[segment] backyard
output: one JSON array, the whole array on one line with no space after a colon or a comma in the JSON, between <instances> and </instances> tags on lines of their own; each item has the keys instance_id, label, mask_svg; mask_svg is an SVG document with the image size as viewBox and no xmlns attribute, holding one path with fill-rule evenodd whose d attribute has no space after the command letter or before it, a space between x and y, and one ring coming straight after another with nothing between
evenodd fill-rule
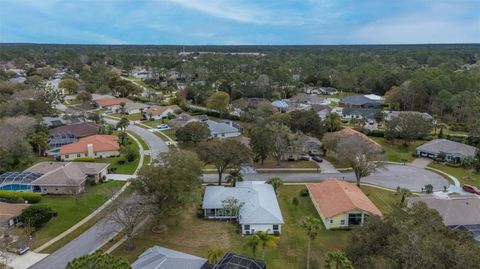
<instances>
[{"instance_id":1,"label":"backyard","mask_svg":"<svg viewBox=\"0 0 480 269\"><path fill-rule=\"evenodd\" d=\"M151 246L158 245L199 256L206 257L209 249L216 248L249 256L253 256L251 249L244 247L249 237L243 237L238 233L236 224L220 221L209 221L196 217L196 210L192 209L184 214L182 218L176 218L177 222L171 221L167 222L168 229L166 233L158 234L153 232L148 228L136 237L135 241L136 249L131 252L127 252L121 247L114 251L115 255L123 256L132 262L145 250ZM302 185L289 185L281 188L279 192L279 201L285 223L282 227L282 232L277 247L266 249L266 260L269 268L273 269L290 268L305 268L307 241L307 237L300 225L301 219L305 216L319 216L309 197L300 197L300 191L306 187ZM330 251L344 248L347 244L350 231L328 231L323 229L312 243L312 268L318 268L322 264L324 255ZM390 212L398 198L391 192L381 190L370 187L361 187L372 200L383 211ZM295 196L299 202L296 206L291 202ZM260 251L257 251L257 258L261 257Z\"/></svg>"},{"instance_id":2,"label":"backyard","mask_svg":"<svg viewBox=\"0 0 480 269\"><path fill-rule=\"evenodd\" d=\"M34 241L31 247L33 249L40 246L51 239L60 234L74 225L87 216L104 203L111 195L122 187L127 182L121 181L109 181L104 183L89 187L87 192L79 195L77 200L74 196L66 195L47 195L43 196L39 204L48 206L58 213L58 216L39 230L34 233Z\"/></svg>"}]
</instances>

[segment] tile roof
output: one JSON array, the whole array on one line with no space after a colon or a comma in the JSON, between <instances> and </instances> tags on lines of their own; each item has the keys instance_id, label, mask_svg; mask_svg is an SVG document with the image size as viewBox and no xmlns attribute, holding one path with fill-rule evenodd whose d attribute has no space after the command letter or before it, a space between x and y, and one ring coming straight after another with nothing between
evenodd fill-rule
<instances>
[{"instance_id":1,"label":"tile roof","mask_svg":"<svg viewBox=\"0 0 480 269\"><path fill-rule=\"evenodd\" d=\"M312 200L325 218L329 218L355 209L368 212L373 215L383 216L381 212L357 186L353 183L348 182L335 179L331 179L318 183L314 183L306 184Z\"/></svg>"},{"instance_id":2,"label":"tile roof","mask_svg":"<svg viewBox=\"0 0 480 269\"><path fill-rule=\"evenodd\" d=\"M140 255L138 259L132 264L132 269L200 269L207 261L206 259L169 249L157 246L155 246L148 249Z\"/></svg>"},{"instance_id":3,"label":"tile roof","mask_svg":"<svg viewBox=\"0 0 480 269\"><path fill-rule=\"evenodd\" d=\"M118 137L114 135L94 135L82 138L77 142L70 144L65 145L60 148L60 155L78 153L87 153L87 145L92 144L93 146L93 151L96 152L113 151L120 150L120 147L118 143Z\"/></svg>"},{"instance_id":4,"label":"tile roof","mask_svg":"<svg viewBox=\"0 0 480 269\"><path fill-rule=\"evenodd\" d=\"M122 102L127 103L132 102L130 99L126 98L102 98L104 99L99 99L95 101L99 107L104 107L116 105L120 105Z\"/></svg>"},{"instance_id":5,"label":"tile roof","mask_svg":"<svg viewBox=\"0 0 480 269\"><path fill-rule=\"evenodd\" d=\"M44 174L30 184L33 185L47 185L64 186L79 185L90 175L94 175L98 174L110 165L107 163L99 163L77 162L41 162L24 171L26 171Z\"/></svg>"},{"instance_id":6,"label":"tile roof","mask_svg":"<svg viewBox=\"0 0 480 269\"><path fill-rule=\"evenodd\" d=\"M174 111L181 111L181 108L176 105L172 105L168 106L152 106L146 110L147 116L150 114L151 114L154 116L161 115L168 109L170 109Z\"/></svg>"},{"instance_id":7,"label":"tile roof","mask_svg":"<svg viewBox=\"0 0 480 269\"><path fill-rule=\"evenodd\" d=\"M444 198L435 196L413 197L406 198L409 206L415 203L423 202L430 208L437 210L446 226L455 225L465 225L480 224L480 196L474 195L464 195L466 196L448 197Z\"/></svg>"},{"instance_id":8,"label":"tile roof","mask_svg":"<svg viewBox=\"0 0 480 269\"><path fill-rule=\"evenodd\" d=\"M29 204L15 204L0 202L0 221L6 221L12 218L16 217L20 215L24 209L30 206Z\"/></svg>"},{"instance_id":9,"label":"tile roof","mask_svg":"<svg viewBox=\"0 0 480 269\"><path fill-rule=\"evenodd\" d=\"M461 143L445 139L434 139L418 147L417 146L417 150L428 152L435 154L439 154L441 152L457 156L474 156L478 149L475 147Z\"/></svg>"},{"instance_id":10,"label":"tile roof","mask_svg":"<svg viewBox=\"0 0 480 269\"><path fill-rule=\"evenodd\" d=\"M202 207L204 209L223 208L222 202L228 198L233 197L244 203L239 212L239 224L283 224L284 222L282 214L273 188L270 184L266 184L259 182L243 181L245 182L237 182L236 187L212 186L207 186L205 192Z\"/></svg>"},{"instance_id":11,"label":"tile roof","mask_svg":"<svg viewBox=\"0 0 480 269\"><path fill-rule=\"evenodd\" d=\"M96 123L90 122L83 122L81 123L71 124L57 127L49 131L50 135L50 136L61 135L66 133L71 134L72 134L77 137L84 137L93 135L97 134L99 127Z\"/></svg>"}]
</instances>

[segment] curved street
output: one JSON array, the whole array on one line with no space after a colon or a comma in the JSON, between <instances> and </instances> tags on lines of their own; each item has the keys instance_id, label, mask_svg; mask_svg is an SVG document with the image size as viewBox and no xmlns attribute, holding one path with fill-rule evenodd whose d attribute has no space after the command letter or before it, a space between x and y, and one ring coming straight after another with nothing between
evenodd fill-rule
<instances>
[{"instance_id":1,"label":"curved street","mask_svg":"<svg viewBox=\"0 0 480 269\"><path fill-rule=\"evenodd\" d=\"M400 165L388 164L374 172L369 176L362 178L362 182L376 185L384 188L395 189L399 186L410 190L414 192L420 192L425 185L432 184L435 191L439 190L443 190L444 186L448 187L450 184L443 176L428 170L408 165ZM264 181L271 177L280 177L286 182L311 182L320 181L332 178L343 179L350 181L355 181L355 176L353 172L335 173L275 173L244 174L244 180L249 181ZM209 183L214 183L218 182L218 174L203 174L204 182Z\"/></svg>"}]
</instances>

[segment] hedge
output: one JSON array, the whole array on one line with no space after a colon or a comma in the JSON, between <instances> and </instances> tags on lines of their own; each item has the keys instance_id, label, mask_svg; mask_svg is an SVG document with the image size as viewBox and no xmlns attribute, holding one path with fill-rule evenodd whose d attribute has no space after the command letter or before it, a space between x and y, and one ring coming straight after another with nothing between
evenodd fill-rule
<instances>
[{"instance_id":1,"label":"hedge","mask_svg":"<svg viewBox=\"0 0 480 269\"><path fill-rule=\"evenodd\" d=\"M72 161L76 162L95 162L95 159L91 157L79 157L81 158L77 158Z\"/></svg>"},{"instance_id":2,"label":"hedge","mask_svg":"<svg viewBox=\"0 0 480 269\"><path fill-rule=\"evenodd\" d=\"M37 193L27 192L6 191L0 190L0 200L2 200L8 202L21 202L28 201L28 203L36 203L40 202L41 198L41 195Z\"/></svg>"}]
</instances>

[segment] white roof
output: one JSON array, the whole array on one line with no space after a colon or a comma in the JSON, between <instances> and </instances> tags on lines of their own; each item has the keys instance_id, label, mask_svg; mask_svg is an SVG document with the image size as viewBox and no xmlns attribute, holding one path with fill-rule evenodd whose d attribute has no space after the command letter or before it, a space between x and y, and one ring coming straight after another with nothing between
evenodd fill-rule
<instances>
[{"instance_id":1,"label":"white roof","mask_svg":"<svg viewBox=\"0 0 480 269\"><path fill-rule=\"evenodd\" d=\"M383 97L373 94L366 94L368 95L363 95L367 98L371 100L379 101L383 100Z\"/></svg>"},{"instance_id":2,"label":"white roof","mask_svg":"<svg viewBox=\"0 0 480 269\"><path fill-rule=\"evenodd\" d=\"M204 209L223 208L222 202L228 198L234 197L242 203L244 203L239 212L239 224L283 224L284 222L278 202L273 187L269 184L261 182L244 181L246 182L237 182L236 187L212 186L207 186L205 192L202 207Z\"/></svg>"},{"instance_id":3,"label":"white roof","mask_svg":"<svg viewBox=\"0 0 480 269\"><path fill-rule=\"evenodd\" d=\"M284 109L288 108L288 103L284 100L276 100L278 101L274 101L270 104L272 104L272 106L279 108Z\"/></svg>"},{"instance_id":4,"label":"white roof","mask_svg":"<svg viewBox=\"0 0 480 269\"><path fill-rule=\"evenodd\" d=\"M206 259L173 250L157 246L155 246L147 250L140 255L138 259L132 264L132 269L200 269L207 261Z\"/></svg>"},{"instance_id":5,"label":"white roof","mask_svg":"<svg viewBox=\"0 0 480 269\"><path fill-rule=\"evenodd\" d=\"M236 133L240 131L236 128L225 123L212 121L213 120L207 120L204 122L206 122L211 132L211 135L217 134L230 133Z\"/></svg>"}]
</instances>

